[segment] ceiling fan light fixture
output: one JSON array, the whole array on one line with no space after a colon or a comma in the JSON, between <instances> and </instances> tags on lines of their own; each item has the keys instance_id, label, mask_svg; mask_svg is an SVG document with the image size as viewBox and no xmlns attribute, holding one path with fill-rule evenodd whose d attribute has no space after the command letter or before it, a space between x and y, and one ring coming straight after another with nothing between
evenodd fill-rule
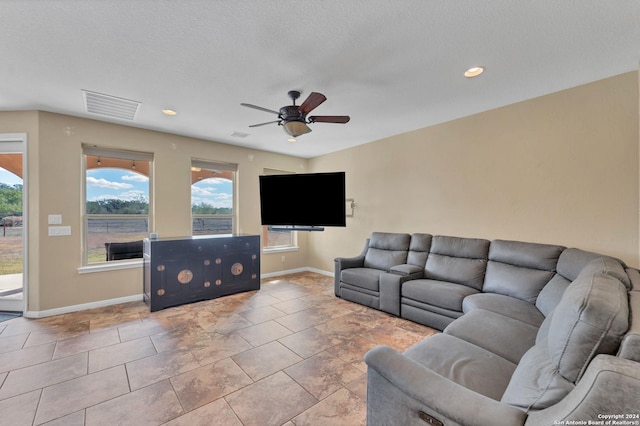
<instances>
[{"instance_id":1,"label":"ceiling fan light fixture","mask_svg":"<svg viewBox=\"0 0 640 426\"><path fill-rule=\"evenodd\" d=\"M286 132L294 138L299 136L310 132L311 130L304 121L291 120L293 121L287 121L282 124Z\"/></svg>"}]
</instances>

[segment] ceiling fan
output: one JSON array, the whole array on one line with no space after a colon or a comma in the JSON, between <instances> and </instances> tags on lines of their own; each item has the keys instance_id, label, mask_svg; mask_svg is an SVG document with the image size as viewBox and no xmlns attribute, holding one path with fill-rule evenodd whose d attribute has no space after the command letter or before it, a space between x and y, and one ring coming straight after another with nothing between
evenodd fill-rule
<instances>
[{"instance_id":1,"label":"ceiling fan","mask_svg":"<svg viewBox=\"0 0 640 426\"><path fill-rule=\"evenodd\" d=\"M322 93L312 92L300 106L296 105L296 101L300 96L300 91L293 90L288 92L288 96L292 99L294 105L284 106L277 111L261 107L246 103L241 103L241 105L247 107L271 113L278 116L277 120L251 125L248 127L256 127L265 125L275 123L283 127L286 132L294 138L312 131L307 124L319 122L328 123L346 123L350 120L349 116L307 116L310 112L324 102L327 98Z\"/></svg>"}]
</instances>

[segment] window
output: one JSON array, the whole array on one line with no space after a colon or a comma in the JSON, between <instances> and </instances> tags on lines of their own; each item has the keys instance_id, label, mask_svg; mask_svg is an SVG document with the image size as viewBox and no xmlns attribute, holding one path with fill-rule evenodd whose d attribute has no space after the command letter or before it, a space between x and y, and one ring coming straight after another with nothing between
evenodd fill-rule
<instances>
[{"instance_id":1,"label":"window","mask_svg":"<svg viewBox=\"0 0 640 426\"><path fill-rule=\"evenodd\" d=\"M142 258L142 239L149 236L151 219L150 196L150 175L152 168L152 154L127 151L115 151L90 147L83 147L85 173L84 196L84 228L83 265L129 259Z\"/></svg>"},{"instance_id":2,"label":"window","mask_svg":"<svg viewBox=\"0 0 640 426\"><path fill-rule=\"evenodd\" d=\"M295 231L281 230L275 230L268 226L263 226L263 248L266 250L284 250L294 248L297 243L296 239L297 235ZM263 174L265 175L288 174L292 174L292 172L272 169L264 169Z\"/></svg>"},{"instance_id":3,"label":"window","mask_svg":"<svg viewBox=\"0 0 640 426\"><path fill-rule=\"evenodd\" d=\"M191 197L192 219L192 235L230 234L235 232L236 227L234 217L234 199L235 177L237 169L236 164L214 162L193 159L191 165Z\"/></svg>"}]
</instances>

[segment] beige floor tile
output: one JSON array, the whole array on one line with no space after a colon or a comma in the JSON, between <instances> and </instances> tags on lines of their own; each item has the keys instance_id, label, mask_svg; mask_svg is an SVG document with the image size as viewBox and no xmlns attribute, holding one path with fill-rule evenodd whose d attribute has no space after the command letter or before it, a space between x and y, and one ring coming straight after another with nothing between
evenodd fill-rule
<instances>
[{"instance_id":1,"label":"beige floor tile","mask_svg":"<svg viewBox=\"0 0 640 426\"><path fill-rule=\"evenodd\" d=\"M82 334L82 335L59 341L54 352L54 359L61 358L98 348L115 344L120 343L119 335L116 329L112 329L95 333Z\"/></svg>"},{"instance_id":2,"label":"beige floor tile","mask_svg":"<svg viewBox=\"0 0 640 426\"><path fill-rule=\"evenodd\" d=\"M252 326L253 324L239 314L235 313L228 316L221 317L214 322L207 325L201 325L205 331L210 332L215 332L221 334L229 334L248 327Z\"/></svg>"},{"instance_id":3,"label":"beige floor tile","mask_svg":"<svg viewBox=\"0 0 640 426\"><path fill-rule=\"evenodd\" d=\"M138 339L116 344L89 351L89 364L88 369L89 373L98 371L118 365L123 364L154 355L157 353L149 337L145 337Z\"/></svg>"},{"instance_id":4,"label":"beige floor tile","mask_svg":"<svg viewBox=\"0 0 640 426\"><path fill-rule=\"evenodd\" d=\"M52 421L43 424L43 426L85 426L85 411L84 409L77 412L73 413Z\"/></svg>"},{"instance_id":5,"label":"beige floor tile","mask_svg":"<svg viewBox=\"0 0 640 426\"><path fill-rule=\"evenodd\" d=\"M17 350L22 348L26 341L29 336L29 333L24 333L22 334L10 335L6 336L0 335L0 354L3 353Z\"/></svg>"},{"instance_id":6,"label":"beige floor tile","mask_svg":"<svg viewBox=\"0 0 640 426\"><path fill-rule=\"evenodd\" d=\"M326 426L354 426L365 425L366 413L366 402L345 388L344 387L296 417L293 421L296 426L315 426L319 425Z\"/></svg>"},{"instance_id":7,"label":"beige floor tile","mask_svg":"<svg viewBox=\"0 0 640 426\"><path fill-rule=\"evenodd\" d=\"M243 426L240 421L224 399L221 398L186 414L165 424L164 426Z\"/></svg>"},{"instance_id":8,"label":"beige floor tile","mask_svg":"<svg viewBox=\"0 0 640 426\"><path fill-rule=\"evenodd\" d=\"M119 336L121 341L124 342L169 331L174 327L166 320L154 320L147 320L122 327L118 327Z\"/></svg>"},{"instance_id":9,"label":"beige floor tile","mask_svg":"<svg viewBox=\"0 0 640 426\"><path fill-rule=\"evenodd\" d=\"M244 328L236 332L254 346L259 346L272 341L279 339L292 333L289 329L281 325L274 321L270 321Z\"/></svg>"},{"instance_id":10,"label":"beige floor tile","mask_svg":"<svg viewBox=\"0 0 640 426\"><path fill-rule=\"evenodd\" d=\"M302 361L302 358L278 342L274 341L231 357L254 381L259 380L276 372Z\"/></svg>"},{"instance_id":11,"label":"beige floor tile","mask_svg":"<svg viewBox=\"0 0 640 426\"><path fill-rule=\"evenodd\" d=\"M279 426L316 404L317 400L289 377L281 371L225 397L228 403L245 426Z\"/></svg>"},{"instance_id":12,"label":"beige floor tile","mask_svg":"<svg viewBox=\"0 0 640 426\"><path fill-rule=\"evenodd\" d=\"M190 351L170 351L165 352L128 363L126 365L131 390L136 390L168 378L181 374L201 366Z\"/></svg>"},{"instance_id":13,"label":"beige floor tile","mask_svg":"<svg viewBox=\"0 0 640 426\"><path fill-rule=\"evenodd\" d=\"M121 365L44 388L36 415L35 424L41 424L64 416L111 399L129 392L129 387L124 366Z\"/></svg>"},{"instance_id":14,"label":"beige floor tile","mask_svg":"<svg viewBox=\"0 0 640 426\"><path fill-rule=\"evenodd\" d=\"M87 352L64 358L43 363L9 372L0 390L0 400L23 393L42 388L68 380L76 378L87 374Z\"/></svg>"},{"instance_id":15,"label":"beige floor tile","mask_svg":"<svg viewBox=\"0 0 640 426\"><path fill-rule=\"evenodd\" d=\"M157 426L176 418L184 413L169 381L165 380L144 388L118 397L86 409L86 426L111 426L116 425Z\"/></svg>"},{"instance_id":16,"label":"beige floor tile","mask_svg":"<svg viewBox=\"0 0 640 426\"><path fill-rule=\"evenodd\" d=\"M281 317L286 315L286 313L272 306L266 306L245 311L240 313L241 316L249 321L253 324L257 324L261 323L277 318Z\"/></svg>"},{"instance_id":17,"label":"beige floor tile","mask_svg":"<svg viewBox=\"0 0 640 426\"><path fill-rule=\"evenodd\" d=\"M152 342L159 353L178 350L196 350L208 346L208 340L212 333L207 332L199 326L198 327L186 329L182 328L176 329L163 333L157 334L150 336Z\"/></svg>"},{"instance_id":18,"label":"beige floor tile","mask_svg":"<svg viewBox=\"0 0 640 426\"><path fill-rule=\"evenodd\" d=\"M362 376L362 371L327 353L323 352L284 370L284 372L291 377L317 399L321 400L332 394L342 387Z\"/></svg>"},{"instance_id":19,"label":"beige floor tile","mask_svg":"<svg viewBox=\"0 0 640 426\"><path fill-rule=\"evenodd\" d=\"M226 358L216 363L195 369L188 372L171 378L170 380L184 410L188 412L233 392L245 386L252 384L253 382L233 360Z\"/></svg>"},{"instance_id":20,"label":"beige floor tile","mask_svg":"<svg viewBox=\"0 0 640 426\"><path fill-rule=\"evenodd\" d=\"M192 352L201 365L206 365L251 349L254 347L243 338L236 334L230 334L224 335L215 333L211 333L206 342L206 345L201 346L199 349L192 349Z\"/></svg>"},{"instance_id":21,"label":"beige floor tile","mask_svg":"<svg viewBox=\"0 0 640 426\"><path fill-rule=\"evenodd\" d=\"M383 343L399 350L436 332L432 329L335 297L332 277L305 272L262 280L263 289L152 312L141 302L126 303L39 319L17 318L0 324L0 425L33 425L39 400L38 422L55 417L47 426L78 426L105 424L191 426L207 425L244 426L253 425L356 425L365 423L366 365L361 358L368 349ZM113 390L126 393L112 397ZM121 385L128 378L127 390Z\"/></svg>"},{"instance_id":22,"label":"beige floor tile","mask_svg":"<svg viewBox=\"0 0 640 426\"><path fill-rule=\"evenodd\" d=\"M56 344L54 341L51 343L4 353L0 354L0 372L5 372L22 368L29 366L38 364L52 360L52 358Z\"/></svg>"},{"instance_id":23,"label":"beige floor tile","mask_svg":"<svg viewBox=\"0 0 640 426\"><path fill-rule=\"evenodd\" d=\"M292 299L294 300L289 300L272 305L274 307L282 311L286 314L290 314L302 311L310 308L312 305L300 299Z\"/></svg>"},{"instance_id":24,"label":"beige floor tile","mask_svg":"<svg viewBox=\"0 0 640 426\"><path fill-rule=\"evenodd\" d=\"M310 328L279 339L279 342L286 346L300 356L304 358L307 358L323 351L337 345L344 343L346 339L336 336L326 334L314 328Z\"/></svg>"},{"instance_id":25,"label":"beige floor tile","mask_svg":"<svg viewBox=\"0 0 640 426\"><path fill-rule=\"evenodd\" d=\"M275 319L275 321L293 331L294 332L298 332L315 326L329 319L320 311L315 308L311 308L306 310L298 312L279 318Z\"/></svg>"},{"instance_id":26,"label":"beige floor tile","mask_svg":"<svg viewBox=\"0 0 640 426\"><path fill-rule=\"evenodd\" d=\"M0 400L0 426L28 426L32 425L35 415L41 392L42 390L38 389L33 391L9 398L4 400Z\"/></svg>"}]
</instances>

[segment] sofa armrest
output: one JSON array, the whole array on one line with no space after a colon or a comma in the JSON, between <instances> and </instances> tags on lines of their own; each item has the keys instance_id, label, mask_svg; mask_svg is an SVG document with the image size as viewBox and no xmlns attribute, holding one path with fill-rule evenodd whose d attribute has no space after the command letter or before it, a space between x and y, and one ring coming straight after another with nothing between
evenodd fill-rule
<instances>
[{"instance_id":1,"label":"sofa armrest","mask_svg":"<svg viewBox=\"0 0 640 426\"><path fill-rule=\"evenodd\" d=\"M338 257L334 258L334 292L336 296L340 297L340 287L341 271L345 269L355 268L364 266L364 261L369 245L370 239L366 239L362 252L358 256L352 257Z\"/></svg>"},{"instance_id":2,"label":"sofa armrest","mask_svg":"<svg viewBox=\"0 0 640 426\"><path fill-rule=\"evenodd\" d=\"M393 266L390 270L391 273L403 276L411 276L411 279L416 279L423 278L424 274L424 268L414 265L406 264L399 265Z\"/></svg>"},{"instance_id":3,"label":"sofa armrest","mask_svg":"<svg viewBox=\"0 0 640 426\"><path fill-rule=\"evenodd\" d=\"M591 421L595 424L609 424L606 420L614 419L621 422L617 424L637 424L639 414L637 397L640 393L640 364L634 361L603 354L597 356L592 360L583 376L572 391L558 403L546 409L531 413L526 423L531 425L552 424L586 424Z\"/></svg>"},{"instance_id":4,"label":"sofa armrest","mask_svg":"<svg viewBox=\"0 0 640 426\"><path fill-rule=\"evenodd\" d=\"M436 419L430 424L459 425L483 425L503 426L523 425L527 417L526 413L514 407L499 402L470 390L430 370L386 346L378 346L367 353L364 358L368 368L367 403L367 425L371 426L388 424L425 425L426 418Z\"/></svg>"},{"instance_id":5,"label":"sofa armrest","mask_svg":"<svg viewBox=\"0 0 640 426\"><path fill-rule=\"evenodd\" d=\"M413 273L400 274L392 270L397 267L393 267L391 272L381 272L379 278L380 287L379 288L379 309L397 316L400 316L401 288L404 282L415 279L422 278L424 273L423 269L419 268L419 270ZM399 265L402 266L413 266L411 265Z\"/></svg>"}]
</instances>

